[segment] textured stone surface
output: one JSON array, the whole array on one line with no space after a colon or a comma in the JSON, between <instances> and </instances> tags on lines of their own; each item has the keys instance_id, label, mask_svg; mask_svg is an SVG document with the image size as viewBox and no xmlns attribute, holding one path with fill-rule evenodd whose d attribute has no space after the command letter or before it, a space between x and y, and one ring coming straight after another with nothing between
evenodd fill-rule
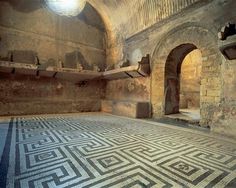
<instances>
[{"instance_id":1,"label":"textured stone surface","mask_svg":"<svg viewBox=\"0 0 236 188\"><path fill-rule=\"evenodd\" d=\"M194 50L186 56L181 66L180 93L180 97L182 94L182 98L180 98L180 103L182 103L182 107L180 104L180 108L200 108L200 88L201 80L202 60L202 56L200 50Z\"/></svg>"},{"instance_id":2,"label":"textured stone surface","mask_svg":"<svg viewBox=\"0 0 236 188\"><path fill-rule=\"evenodd\" d=\"M129 79L125 79L109 81L107 82L106 91L106 98L109 100L120 100L139 101L149 101L150 99L150 79L148 78L139 77L141 78Z\"/></svg>"},{"instance_id":3,"label":"textured stone surface","mask_svg":"<svg viewBox=\"0 0 236 188\"><path fill-rule=\"evenodd\" d=\"M101 110L102 112L111 113L112 115L113 107L113 101L111 100L102 100L101 103Z\"/></svg>"},{"instance_id":4,"label":"textured stone surface","mask_svg":"<svg viewBox=\"0 0 236 188\"><path fill-rule=\"evenodd\" d=\"M149 102L141 102L143 101L135 102L126 101L112 100L102 100L101 108L102 112L105 112L121 116L123 116L135 118L150 118L151 116L151 106Z\"/></svg>"},{"instance_id":5,"label":"textured stone surface","mask_svg":"<svg viewBox=\"0 0 236 188\"><path fill-rule=\"evenodd\" d=\"M236 83L236 78L235 74L236 68L236 60L231 60L233 61L226 61L224 64L224 73L223 78L224 82L223 86L224 90L224 103L223 103L217 107L217 109L214 114L214 118L213 121L215 126L213 127L213 131L227 135L231 136L235 136L236 134Z\"/></svg>"},{"instance_id":6,"label":"textured stone surface","mask_svg":"<svg viewBox=\"0 0 236 188\"><path fill-rule=\"evenodd\" d=\"M101 111L101 99L104 95L104 83L97 81L87 83L81 86L75 83L64 81L58 79L48 78L42 78L38 79L34 77L20 76L22 75L9 76L2 73L0 75L0 115L36 114L55 113L81 112L96 111Z\"/></svg>"}]
</instances>

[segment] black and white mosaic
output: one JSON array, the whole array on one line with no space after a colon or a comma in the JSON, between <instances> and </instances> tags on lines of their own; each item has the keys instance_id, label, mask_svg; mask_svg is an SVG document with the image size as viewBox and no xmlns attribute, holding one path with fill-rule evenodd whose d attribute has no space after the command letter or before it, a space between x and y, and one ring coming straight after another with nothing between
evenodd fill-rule
<instances>
[{"instance_id":1,"label":"black and white mosaic","mask_svg":"<svg viewBox=\"0 0 236 188\"><path fill-rule=\"evenodd\" d=\"M69 188L73 187L78 188L92 188L109 187L120 188L141 187L145 188L150 187L195 187L199 188L206 187L236 187L236 145L233 141L215 137L210 134L184 128L166 126L156 123L149 123L144 121L118 117L101 114L84 114L86 115L72 116L38 117L30 118L12 118L10 122L2 157L0 167L1 172L0 187L19 188Z\"/></svg>"}]
</instances>

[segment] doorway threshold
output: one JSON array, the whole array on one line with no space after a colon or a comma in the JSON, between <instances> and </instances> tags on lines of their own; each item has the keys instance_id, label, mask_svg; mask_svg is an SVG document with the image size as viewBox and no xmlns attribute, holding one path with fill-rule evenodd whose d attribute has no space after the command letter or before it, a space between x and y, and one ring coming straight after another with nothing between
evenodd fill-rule
<instances>
[{"instance_id":1,"label":"doorway threshold","mask_svg":"<svg viewBox=\"0 0 236 188\"><path fill-rule=\"evenodd\" d=\"M177 121L181 121L187 123L195 125L199 125L200 119L200 109L180 109L180 112L177 114L165 115L166 118L169 118Z\"/></svg>"}]
</instances>

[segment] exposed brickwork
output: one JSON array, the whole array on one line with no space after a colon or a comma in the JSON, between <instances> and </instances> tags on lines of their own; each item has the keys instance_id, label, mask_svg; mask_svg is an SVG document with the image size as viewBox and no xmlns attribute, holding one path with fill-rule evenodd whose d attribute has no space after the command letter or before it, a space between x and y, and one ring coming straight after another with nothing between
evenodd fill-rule
<instances>
[{"instance_id":1,"label":"exposed brickwork","mask_svg":"<svg viewBox=\"0 0 236 188\"><path fill-rule=\"evenodd\" d=\"M220 75L220 56L218 50L214 46L216 45L211 34L204 29L199 27L192 26L175 32L166 36L161 43L154 54L154 58L157 62L153 62L152 83L152 96L153 112L155 116L162 115L165 103L164 94L164 86L162 83L164 79L164 73L163 66L158 66L158 64L165 64L170 51L176 47L182 44L194 44L202 51L203 61L202 65L201 88L201 108L205 103L204 107L207 108L208 105L216 105L220 102L221 96L221 92L220 87L222 81ZM213 118L209 113L204 112L209 110L201 110L202 120L202 126L209 120ZM202 48L205 48L208 44L211 39L211 46L208 46L208 50L203 51ZM211 66L207 66L209 61L214 64L214 68ZM163 57L158 57L160 53ZM166 42L166 38L168 38L168 42ZM212 56L213 53L216 56ZM159 75L156 79L156 75ZM154 95L153 93L159 93ZM159 69L162 67L162 70Z\"/></svg>"}]
</instances>

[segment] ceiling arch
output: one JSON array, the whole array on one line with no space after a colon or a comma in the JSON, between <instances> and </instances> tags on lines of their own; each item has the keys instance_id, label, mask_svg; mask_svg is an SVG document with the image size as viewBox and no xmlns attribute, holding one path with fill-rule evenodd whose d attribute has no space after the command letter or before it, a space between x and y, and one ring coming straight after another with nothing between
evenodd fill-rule
<instances>
[{"instance_id":1,"label":"ceiling arch","mask_svg":"<svg viewBox=\"0 0 236 188\"><path fill-rule=\"evenodd\" d=\"M157 22L167 18L172 15L193 4L202 0L141 0L99 0L101 1L95 0L86 0L96 8L101 15L106 25L108 30L116 33L116 35L121 35L125 38L128 38L137 33L149 27Z\"/></svg>"},{"instance_id":2,"label":"ceiling arch","mask_svg":"<svg viewBox=\"0 0 236 188\"><path fill-rule=\"evenodd\" d=\"M203 0L139 0L86 0L90 5L95 8L102 18L105 24L109 41L113 41L109 43L118 43L121 39L126 39L137 33L166 18L197 2ZM6 1L12 4L12 5L17 4L16 8L24 9L22 7L30 7L31 9L35 9L39 8L41 2L50 2L50 0L35 0L33 4L30 0L0 0L2 1ZM86 1L84 0L77 0L83 2ZM18 5L22 5L20 8ZM24 5L27 3L27 6Z\"/></svg>"}]
</instances>

